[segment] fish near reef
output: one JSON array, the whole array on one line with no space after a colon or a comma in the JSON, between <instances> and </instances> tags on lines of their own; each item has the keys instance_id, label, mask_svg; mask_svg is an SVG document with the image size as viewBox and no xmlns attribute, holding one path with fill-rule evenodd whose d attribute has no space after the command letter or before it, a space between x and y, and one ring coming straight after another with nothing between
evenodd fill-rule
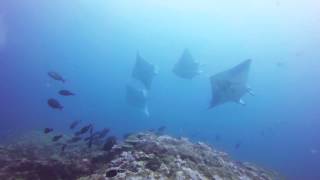
<instances>
[{"instance_id":1,"label":"fish near reef","mask_svg":"<svg viewBox=\"0 0 320 180\"><path fill-rule=\"evenodd\" d=\"M62 110L63 108L63 107L59 101L53 98L49 98L51 99L48 99L47 103L49 107L53 108L51 109L55 109Z\"/></svg>"}]
</instances>

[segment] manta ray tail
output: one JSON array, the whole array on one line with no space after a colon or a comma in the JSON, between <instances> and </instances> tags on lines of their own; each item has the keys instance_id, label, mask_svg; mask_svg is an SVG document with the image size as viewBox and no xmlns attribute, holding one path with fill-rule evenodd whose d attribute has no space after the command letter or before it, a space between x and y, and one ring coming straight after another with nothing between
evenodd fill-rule
<instances>
[{"instance_id":1,"label":"manta ray tail","mask_svg":"<svg viewBox=\"0 0 320 180\"><path fill-rule=\"evenodd\" d=\"M142 111L142 112L146 118L149 118L150 117L150 113L148 107L145 107Z\"/></svg>"}]
</instances>

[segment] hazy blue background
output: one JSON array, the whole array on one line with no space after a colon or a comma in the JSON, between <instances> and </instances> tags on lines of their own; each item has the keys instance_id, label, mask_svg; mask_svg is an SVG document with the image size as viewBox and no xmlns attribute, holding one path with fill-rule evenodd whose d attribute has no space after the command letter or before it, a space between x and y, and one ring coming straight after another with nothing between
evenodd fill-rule
<instances>
[{"instance_id":1,"label":"hazy blue background","mask_svg":"<svg viewBox=\"0 0 320 180\"><path fill-rule=\"evenodd\" d=\"M37 130L49 126L64 132L72 120L79 118L101 127L106 126L112 128L113 133L121 137L123 133L160 127L166 125L169 133L178 136L187 136L195 140L201 140L229 153L236 159L253 162L278 171L290 179L320 179L320 153L311 154L311 149L320 150L319 132L320 124L320 74L319 70L320 66L320 3L313 0L256 1L252 0L235 1L199 0L93 0L57 0L53 1L31 0L21 1L20 0L0 1L0 133L4 137L30 130ZM253 59L249 83L257 96L244 96L247 106L243 107L236 104L226 104L210 111L206 110L211 97L208 76L227 69L249 58ZM125 102L125 84L129 81L137 49L145 59L159 66L160 73L154 80L149 103L151 118L145 119L138 116ZM191 81L176 78L171 71L174 64L187 46L195 58L205 64L203 75ZM58 98L66 108L60 112L48 108L46 102L49 97ZM52 70L61 73L68 81L64 84L51 80L46 73ZM63 88L70 89L78 94L74 97L59 97L56 92ZM233 145L241 141L241 147L236 150ZM220 141L215 140L216 135L221 137Z\"/></svg>"}]
</instances>

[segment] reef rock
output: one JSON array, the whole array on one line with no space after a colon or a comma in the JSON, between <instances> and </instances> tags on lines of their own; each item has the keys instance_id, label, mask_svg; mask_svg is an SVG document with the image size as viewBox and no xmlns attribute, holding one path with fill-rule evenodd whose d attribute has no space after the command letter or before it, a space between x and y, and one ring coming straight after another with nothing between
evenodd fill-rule
<instances>
[{"instance_id":1,"label":"reef rock","mask_svg":"<svg viewBox=\"0 0 320 180\"><path fill-rule=\"evenodd\" d=\"M90 149L81 143L67 148L65 152L61 154L59 145L50 143L41 137L32 136L32 141L29 141L25 138L13 144L4 146L0 146L0 179L13 180L84 180L191 180L276 180L283 179L275 172L264 169L249 163L242 163L237 161L233 161L226 153L218 151L203 143L193 143L185 138L175 138L165 135L160 136L149 132L144 132L130 135L121 143L113 146L111 150L107 151L103 150L103 144L100 146L95 146Z\"/></svg>"},{"instance_id":2,"label":"reef rock","mask_svg":"<svg viewBox=\"0 0 320 180\"><path fill-rule=\"evenodd\" d=\"M127 180L151 180L155 179L166 180L253 180L268 180L281 179L277 173L272 171L263 169L249 163L242 163L231 160L226 153L218 151L203 143L193 143L185 138L177 139L166 135L158 136L152 133L140 133L129 136L123 143L112 150L118 153L106 166L99 170L93 175L86 177L84 177L80 180L88 180L98 176L108 179Z\"/></svg>"}]
</instances>

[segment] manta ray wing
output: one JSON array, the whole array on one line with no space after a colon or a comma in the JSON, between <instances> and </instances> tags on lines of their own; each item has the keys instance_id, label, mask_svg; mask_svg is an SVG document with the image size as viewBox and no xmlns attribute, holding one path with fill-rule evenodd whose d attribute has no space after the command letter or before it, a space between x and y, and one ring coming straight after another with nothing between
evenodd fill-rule
<instances>
[{"instance_id":1,"label":"manta ray wing","mask_svg":"<svg viewBox=\"0 0 320 180\"><path fill-rule=\"evenodd\" d=\"M247 86L248 77L251 61L252 60L247 60L229 70L219 73L210 77L212 96L211 102L209 108L212 108L218 105L228 102L236 102L240 104L245 105L245 102L241 99L243 95L244 95L249 92L249 88Z\"/></svg>"},{"instance_id":2,"label":"manta ray wing","mask_svg":"<svg viewBox=\"0 0 320 180\"><path fill-rule=\"evenodd\" d=\"M248 80L248 78L250 67L252 60L249 59L245 61L234 67L228 71L229 74L231 78L230 80L231 80L235 83L239 83L246 84Z\"/></svg>"},{"instance_id":3,"label":"manta ray wing","mask_svg":"<svg viewBox=\"0 0 320 180\"><path fill-rule=\"evenodd\" d=\"M186 79L192 79L196 76L200 74L202 72L200 69L200 63L196 61L195 61L190 52L188 49L185 49L182 55L178 61L174 66L173 71L178 77Z\"/></svg>"},{"instance_id":4,"label":"manta ray wing","mask_svg":"<svg viewBox=\"0 0 320 180\"><path fill-rule=\"evenodd\" d=\"M142 82L147 89L150 89L151 87L152 82L157 73L156 67L152 64L148 62L144 59L141 57L139 53L137 53L136 59L136 63L132 73L132 77Z\"/></svg>"},{"instance_id":5,"label":"manta ray wing","mask_svg":"<svg viewBox=\"0 0 320 180\"><path fill-rule=\"evenodd\" d=\"M137 108L142 109L146 107L147 105L147 91L143 88L139 87L138 83L136 82L132 83L131 83L126 86L126 99L128 104Z\"/></svg>"},{"instance_id":6,"label":"manta ray wing","mask_svg":"<svg viewBox=\"0 0 320 180\"><path fill-rule=\"evenodd\" d=\"M212 108L216 106L224 103L228 101L227 94L226 92L230 85L229 81L227 81L228 77L228 75L226 72L222 72L210 77L211 89L212 94L212 98L209 109L210 108Z\"/></svg>"}]
</instances>

